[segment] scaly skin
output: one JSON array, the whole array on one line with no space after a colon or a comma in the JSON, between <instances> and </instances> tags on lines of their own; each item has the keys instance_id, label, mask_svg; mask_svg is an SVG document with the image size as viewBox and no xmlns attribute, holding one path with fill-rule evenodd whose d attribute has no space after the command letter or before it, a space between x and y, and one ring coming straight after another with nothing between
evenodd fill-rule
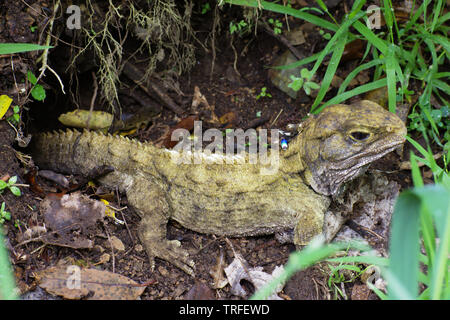
<instances>
[{"instance_id":1,"label":"scaly skin","mask_svg":"<svg viewBox=\"0 0 450 320\"><path fill-rule=\"evenodd\" d=\"M153 267L155 257L165 259L190 274L194 274L194 265L178 241L166 240L166 225L169 219L174 219L186 228L203 233L231 236L241 236L267 234L294 229L294 244L305 245L316 235L324 233L324 216L331 201L328 196L337 194L342 184L358 176L368 164L393 150L404 142L406 133L405 125L398 117L370 101L362 101L353 106L339 105L329 106L318 115L312 116L304 123L298 136L291 141L288 150L279 152L279 168L271 174L261 174L263 169L272 168L268 165L250 164L246 153L244 164L208 164L204 161L200 164L177 164L173 159L174 151L157 148L150 144L88 131L81 132L71 131L40 134L34 137L32 145L33 159L40 168L50 169L64 173L85 175L96 166L107 165L114 167L115 171L99 179L100 183L111 187L116 186L127 195L129 204L142 216L139 233ZM202 154L203 160L211 159L207 155Z\"/></svg>"}]
</instances>

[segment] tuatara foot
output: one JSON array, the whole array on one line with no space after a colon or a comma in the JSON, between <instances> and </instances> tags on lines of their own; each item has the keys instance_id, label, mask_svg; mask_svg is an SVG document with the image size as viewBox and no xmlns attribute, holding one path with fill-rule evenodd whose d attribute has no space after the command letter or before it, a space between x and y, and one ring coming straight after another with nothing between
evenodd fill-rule
<instances>
[{"instance_id":1,"label":"tuatara foot","mask_svg":"<svg viewBox=\"0 0 450 320\"><path fill-rule=\"evenodd\" d=\"M139 236L145 248L151 265L151 269L153 270L155 265L154 258L156 257L168 261L191 276L194 276L194 261L190 259L187 251L181 248L181 243L177 240L169 240L165 239L165 232L163 237L155 236L154 228L149 228L144 222L139 229Z\"/></svg>"},{"instance_id":2,"label":"tuatara foot","mask_svg":"<svg viewBox=\"0 0 450 320\"><path fill-rule=\"evenodd\" d=\"M194 276L194 262L190 259L187 251L181 248L181 244L178 240L148 239L141 239L141 240L145 247L151 265L152 271L154 268L154 258L157 257L165 260L171 263L185 272L191 276Z\"/></svg>"}]
</instances>

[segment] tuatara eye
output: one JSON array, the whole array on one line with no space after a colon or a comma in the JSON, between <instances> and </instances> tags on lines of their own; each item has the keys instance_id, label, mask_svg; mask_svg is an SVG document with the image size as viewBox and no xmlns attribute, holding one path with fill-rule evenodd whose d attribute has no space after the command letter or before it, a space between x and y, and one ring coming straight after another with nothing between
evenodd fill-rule
<instances>
[{"instance_id":1,"label":"tuatara eye","mask_svg":"<svg viewBox=\"0 0 450 320\"><path fill-rule=\"evenodd\" d=\"M351 138L356 141L363 141L367 140L370 136L370 133L366 132L359 131L355 131L350 133Z\"/></svg>"}]
</instances>

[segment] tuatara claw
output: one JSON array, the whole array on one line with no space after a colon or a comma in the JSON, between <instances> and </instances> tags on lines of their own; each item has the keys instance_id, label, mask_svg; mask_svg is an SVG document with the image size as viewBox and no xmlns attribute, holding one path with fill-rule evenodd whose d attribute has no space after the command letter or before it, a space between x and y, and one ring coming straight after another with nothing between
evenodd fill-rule
<instances>
[{"instance_id":1,"label":"tuatara claw","mask_svg":"<svg viewBox=\"0 0 450 320\"><path fill-rule=\"evenodd\" d=\"M193 277L195 276L194 271L195 266L194 261L190 259L187 251L181 248L181 243L177 240L161 240L156 242L152 241L145 244L149 258L152 269L154 269L154 257L158 257L171 263Z\"/></svg>"}]
</instances>

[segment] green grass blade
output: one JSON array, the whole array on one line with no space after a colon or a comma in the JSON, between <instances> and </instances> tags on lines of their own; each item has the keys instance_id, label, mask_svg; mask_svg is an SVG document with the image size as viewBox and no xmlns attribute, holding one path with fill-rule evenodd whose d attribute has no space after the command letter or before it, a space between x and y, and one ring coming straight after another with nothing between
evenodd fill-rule
<instances>
[{"instance_id":1,"label":"green grass blade","mask_svg":"<svg viewBox=\"0 0 450 320\"><path fill-rule=\"evenodd\" d=\"M385 22L387 27L389 31L391 42L392 43L394 43L393 31L393 27L394 21L393 13L391 10L390 0L383 0L384 10L383 14L384 12Z\"/></svg>"},{"instance_id":2,"label":"green grass blade","mask_svg":"<svg viewBox=\"0 0 450 320\"><path fill-rule=\"evenodd\" d=\"M363 256L346 256L326 259L327 262L346 263L357 263L372 264L381 267L387 267L389 264L389 260L386 258L373 255L365 255Z\"/></svg>"},{"instance_id":3,"label":"green grass blade","mask_svg":"<svg viewBox=\"0 0 450 320\"><path fill-rule=\"evenodd\" d=\"M321 84L320 89L313 104L311 108L311 112L321 103L325 95L329 88L338 66L344 50L347 39L347 35L345 32L342 37L338 39L337 43L330 60L325 74Z\"/></svg>"},{"instance_id":4,"label":"green grass blade","mask_svg":"<svg viewBox=\"0 0 450 320\"><path fill-rule=\"evenodd\" d=\"M370 91L378 89L387 85L386 80L386 78L383 78L367 84L365 84L360 86L336 96L326 102L314 111L314 113L318 113L324 108L329 105L337 104L341 103L350 98L367 92Z\"/></svg>"},{"instance_id":5,"label":"green grass blade","mask_svg":"<svg viewBox=\"0 0 450 320\"><path fill-rule=\"evenodd\" d=\"M436 26L437 24L437 28L438 27L443 24L448 20L450 19L450 12L448 12L442 16L438 19Z\"/></svg>"},{"instance_id":6,"label":"green grass blade","mask_svg":"<svg viewBox=\"0 0 450 320\"><path fill-rule=\"evenodd\" d=\"M411 172L412 176L413 184L415 187L423 187L424 185L423 181L419 167L417 163L417 158L411 150L410 154Z\"/></svg>"},{"instance_id":7,"label":"green grass blade","mask_svg":"<svg viewBox=\"0 0 450 320\"><path fill-rule=\"evenodd\" d=\"M355 78L357 74L364 70L371 68L374 66L379 65L383 63L383 60L379 59L375 59L370 61L359 66L350 72L340 86L337 95L343 93L351 81Z\"/></svg>"},{"instance_id":8,"label":"green grass blade","mask_svg":"<svg viewBox=\"0 0 450 320\"><path fill-rule=\"evenodd\" d=\"M431 83L433 87L437 88L447 94L450 93L450 85L445 82L442 81L437 79L433 79Z\"/></svg>"},{"instance_id":9,"label":"green grass blade","mask_svg":"<svg viewBox=\"0 0 450 320\"><path fill-rule=\"evenodd\" d=\"M320 52L313 55L297 61L293 63L287 65L277 66L271 66L268 68L284 70L285 69L290 69L294 68L310 63L314 61L319 57L320 53Z\"/></svg>"},{"instance_id":10,"label":"green grass blade","mask_svg":"<svg viewBox=\"0 0 450 320\"><path fill-rule=\"evenodd\" d=\"M395 67L396 59L393 45L390 45L388 49L386 59L385 57L386 73L387 81L388 97L388 101L389 111L395 113L396 105L396 76Z\"/></svg>"},{"instance_id":11,"label":"green grass blade","mask_svg":"<svg viewBox=\"0 0 450 320\"><path fill-rule=\"evenodd\" d=\"M354 1L351 11L348 18L351 19L358 13L359 13L362 8L366 2L365 0L358 0Z\"/></svg>"},{"instance_id":12,"label":"green grass blade","mask_svg":"<svg viewBox=\"0 0 450 320\"><path fill-rule=\"evenodd\" d=\"M365 25L359 21L355 21L357 22L353 23L353 27L362 35L374 46L382 53L386 55L388 48L388 47L384 40L381 39L374 33Z\"/></svg>"},{"instance_id":13,"label":"green grass blade","mask_svg":"<svg viewBox=\"0 0 450 320\"><path fill-rule=\"evenodd\" d=\"M18 298L16 293L14 277L10 267L10 263L8 253L4 245L4 241L3 230L2 226L0 224L0 300L4 299L5 300L13 300Z\"/></svg>"},{"instance_id":14,"label":"green grass blade","mask_svg":"<svg viewBox=\"0 0 450 320\"><path fill-rule=\"evenodd\" d=\"M37 44L25 43L0 43L0 55L6 54L10 54L24 52L39 50L43 50L49 48L54 48L51 46L42 46Z\"/></svg>"},{"instance_id":15,"label":"green grass blade","mask_svg":"<svg viewBox=\"0 0 450 320\"><path fill-rule=\"evenodd\" d=\"M305 12L292 8L274 3L265 1L253 0L226 0L223 2L231 4L251 7L256 8L261 8L270 11L290 15L297 18L307 21L323 28L328 29L335 32L338 28L336 25L326 20Z\"/></svg>"},{"instance_id":16,"label":"green grass blade","mask_svg":"<svg viewBox=\"0 0 450 320\"><path fill-rule=\"evenodd\" d=\"M314 75L318 69L322 64L323 60L327 54L328 54L334 49L335 45L335 44L343 35L344 34L348 33L348 28L358 19L365 15L363 14L365 13L361 12L357 14L353 17L353 18L346 21L342 24L333 36L328 42L324 49L320 52L319 56L314 66L311 71L311 75Z\"/></svg>"},{"instance_id":17,"label":"green grass blade","mask_svg":"<svg viewBox=\"0 0 450 320\"><path fill-rule=\"evenodd\" d=\"M430 32L433 33L437 25L439 16L440 16L443 2L442 0L437 0L439 1L436 1L434 9L434 14L431 26L430 27Z\"/></svg>"},{"instance_id":18,"label":"green grass blade","mask_svg":"<svg viewBox=\"0 0 450 320\"><path fill-rule=\"evenodd\" d=\"M436 256L431 259L433 261L431 274L430 295L430 299L440 299L443 292L443 283L448 271L448 259L450 244L450 191L440 185L430 185L416 191L421 197L424 209L427 211L434 220L439 239L439 245ZM433 223L429 222L429 228L433 228ZM434 238L432 240L434 243Z\"/></svg>"},{"instance_id":19,"label":"green grass blade","mask_svg":"<svg viewBox=\"0 0 450 320\"><path fill-rule=\"evenodd\" d=\"M395 205L391 224L390 247L390 260L388 281L389 285L388 292L389 299L416 299L418 295L419 259L419 254L420 250L419 241L419 226L420 208L421 202L419 197L411 191L405 191L400 194Z\"/></svg>"}]
</instances>

